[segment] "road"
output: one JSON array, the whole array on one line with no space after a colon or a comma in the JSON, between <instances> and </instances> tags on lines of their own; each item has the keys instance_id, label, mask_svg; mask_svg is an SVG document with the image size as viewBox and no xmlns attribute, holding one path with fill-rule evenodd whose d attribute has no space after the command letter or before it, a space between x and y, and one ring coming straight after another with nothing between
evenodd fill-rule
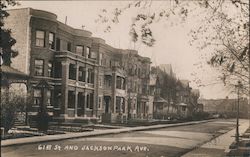
<instances>
[{"instance_id":1,"label":"road","mask_svg":"<svg viewBox=\"0 0 250 157\"><path fill-rule=\"evenodd\" d=\"M134 132L108 135L95 137L73 139L51 142L46 142L38 144L31 144L6 147L2 148L2 157L119 157L165 157L178 157L207 142L208 142L212 145L217 142L214 138L231 130L235 127L235 120L216 120L216 121L193 125L182 126L160 129Z\"/></svg>"}]
</instances>

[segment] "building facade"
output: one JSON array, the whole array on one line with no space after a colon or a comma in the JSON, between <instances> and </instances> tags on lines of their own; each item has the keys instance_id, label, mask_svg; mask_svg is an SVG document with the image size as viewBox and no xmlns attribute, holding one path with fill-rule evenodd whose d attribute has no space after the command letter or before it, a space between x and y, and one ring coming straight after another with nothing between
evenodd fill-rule
<instances>
[{"instance_id":1,"label":"building facade","mask_svg":"<svg viewBox=\"0 0 250 157\"><path fill-rule=\"evenodd\" d=\"M64 122L83 122L87 120L107 122L108 123L122 123L126 122L128 118L144 118L148 116L148 88L150 68L150 59L139 55L137 51L131 50L125 50L114 48L106 44L104 40L99 38L93 37L91 32L84 30L75 29L65 24L58 21L56 15L49 12L28 8L14 9L8 11L10 15L5 22L5 27L12 29L12 35L17 41L14 48L19 51L19 55L13 59L13 67L30 76L31 78L28 83L29 89L29 93L32 97L33 104L29 111L30 116L35 116L41 107L47 110L55 121Z\"/></svg>"}]
</instances>

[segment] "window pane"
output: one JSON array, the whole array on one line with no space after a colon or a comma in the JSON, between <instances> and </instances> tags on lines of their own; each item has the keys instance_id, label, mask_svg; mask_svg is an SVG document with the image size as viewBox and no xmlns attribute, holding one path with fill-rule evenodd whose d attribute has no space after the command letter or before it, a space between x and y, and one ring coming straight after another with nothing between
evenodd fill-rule
<instances>
[{"instance_id":1,"label":"window pane","mask_svg":"<svg viewBox=\"0 0 250 157\"><path fill-rule=\"evenodd\" d=\"M38 76L42 76L43 74L43 60L35 60L35 75Z\"/></svg>"},{"instance_id":2,"label":"window pane","mask_svg":"<svg viewBox=\"0 0 250 157\"><path fill-rule=\"evenodd\" d=\"M58 37L56 40L56 50L59 51L60 51L60 44L61 46L60 41L61 41Z\"/></svg>"},{"instance_id":3,"label":"window pane","mask_svg":"<svg viewBox=\"0 0 250 157\"><path fill-rule=\"evenodd\" d=\"M51 91L49 89L47 92L47 105L50 106L51 106Z\"/></svg>"},{"instance_id":4,"label":"window pane","mask_svg":"<svg viewBox=\"0 0 250 157\"><path fill-rule=\"evenodd\" d=\"M45 37L45 32L43 31L37 30L36 33L36 46L43 47L45 46L45 39L44 41Z\"/></svg>"},{"instance_id":5,"label":"window pane","mask_svg":"<svg viewBox=\"0 0 250 157\"><path fill-rule=\"evenodd\" d=\"M48 64L48 76L51 77L52 77L52 63L50 61Z\"/></svg>"},{"instance_id":6,"label":"window pane","mask_svg":"<svg viewBox=\"0 0 250 157\"><path fill-rule=\"evenodd\" d=\"M55 38L54 35L55 37L54 33L49 33L49 43L50 49L55 49Z\"/></svg>"},{"instance_id":7,"label":"window pane","mask_svg":"<svg viewBox=\"0 0 250 157\"><path fill-rule=\"evenodd\" d=\"M81 54L82 56L83 52L83 46L76 46L76 53Z\"/></svg>"},{"instance_id":8,"label":"window pane","mask_svg":"<svg viewBox=\"0 0 250 157\"><path fill-rule=\"evenodd\" d=\"M67 51L71 51L71 43L69 41L67 44Z\"/></svg>"},{"instance_id":9,"label":"window pane","mask_svg":"<svg viewBox=\"0 0 250 157\"><path fill-rule=\"evenodd\" d=\"M53 33L49 33L49 40L50 42L54 41L54 34Z\"/></svg>"},{"instance_id":10,"label":"window pane","mask_svg":"<svg viewBox=\"0 0 250 157\"><path fill-rule=\"evenodd\" d=\"M41 90L37 89L34 89L34 97L41 97Z\"/></svg>"},{"instance_id":11,"label":"window pane","mask_svg":"<svg viewBox=\"0 0 250 157\"><path fill-rule=\"evenodd\" d=\"M39 38L44 38L44 31L38 31L40 30L36 31L36 37Z\"/></svg>"},{"instance_id":12,"label":"window pane","mask_svg":"<svg viewBox=\"0 0 250 157\"><path fill-rule=\"evenodd\" d=\"M91 58L90 49L89 47L86 47L86 56L89 58Z\"/></svg>"}]
</instances>

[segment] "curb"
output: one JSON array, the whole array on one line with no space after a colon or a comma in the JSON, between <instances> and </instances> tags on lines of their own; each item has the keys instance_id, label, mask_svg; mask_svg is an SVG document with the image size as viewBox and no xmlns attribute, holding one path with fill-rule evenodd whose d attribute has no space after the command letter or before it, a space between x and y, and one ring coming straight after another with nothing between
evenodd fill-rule
<instances>
[{"instance_id":1,"label":"curb","mask_svg":"<svg viewBox=\"0 0 250 157\"><path fill-rule=\"evenodd\" d=\"M106 130L100 130L91 132L75 133L69 134L51 135L35 137L31 137L15 139L3 140L1 142L1 147L5 147L17 145L31 144L43 142L59 141L61 140L72 139L77 138L90 137L105 135L116 134L129 132L138 131L150 130L157 129L172 127L183 126L187 125L191 125L209 122L214 121L214 119L210 120L196 121L172 124L167 124L148 126L143 126L131 128L114 129Z\"/></svg>"}]
</instances>

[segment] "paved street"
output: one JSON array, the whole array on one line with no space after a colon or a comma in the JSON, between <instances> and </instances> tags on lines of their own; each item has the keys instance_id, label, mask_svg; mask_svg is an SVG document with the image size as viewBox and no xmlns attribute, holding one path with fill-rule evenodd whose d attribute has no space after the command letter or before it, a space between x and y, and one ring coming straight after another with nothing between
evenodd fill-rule
<instances>
[{"instance_id":1,"label":"paved street","mask_svg":"<svg viewBox=\"0 0 250 157\"><path fill-rule=\"evenodd\" d=\"M221 135L233 129L235 126L234 120L218 120L213 122L191 125L174 127L162 129L142 131L127 133L116 134L94 137L73 139L51 142L46 142L38 144L34 144L6 147L2 148L2 157L53 157L57 156L64 157L102 157L106 156L113 157L121 156L126 157L136 156L137 157L176 157L181 156L195 148L197 148L203 144L214 145L219 142L217 136ZM241 123L246 121L242 120Z\"/></svg>"}]
</instances>

